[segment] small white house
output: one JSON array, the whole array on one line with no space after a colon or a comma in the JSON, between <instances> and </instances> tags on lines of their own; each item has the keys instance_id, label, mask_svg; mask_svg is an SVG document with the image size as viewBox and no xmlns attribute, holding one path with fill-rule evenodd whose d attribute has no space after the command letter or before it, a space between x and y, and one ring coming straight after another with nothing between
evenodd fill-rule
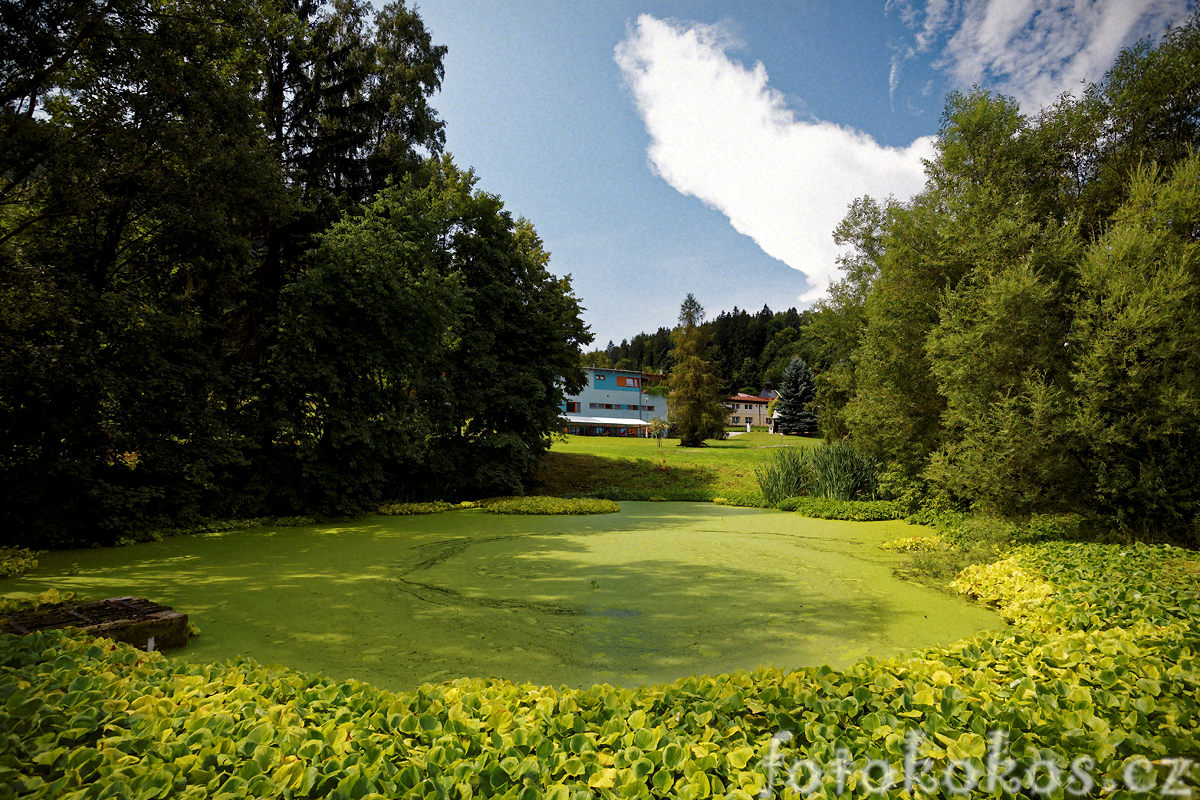
<instances>
[{"instance_id":1,"label":"small white house","mask_svg":"<svg viewBox=\"0 0 1200 800\"><path fill-rule=\"evenodd\" d=\"M739 425L764 426L768 425L767 407L769 403L769 399L762 397L739 393L726 399L725 405L728 410L727 419L727 425Z\"/></svg>"}]
</instances>

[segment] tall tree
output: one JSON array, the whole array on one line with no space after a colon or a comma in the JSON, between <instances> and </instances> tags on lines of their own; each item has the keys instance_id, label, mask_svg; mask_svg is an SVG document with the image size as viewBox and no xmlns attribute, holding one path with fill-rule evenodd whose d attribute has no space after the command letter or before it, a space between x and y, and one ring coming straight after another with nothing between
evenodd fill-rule
<instances>
[{"instance_id":1,"label":"tall tree","mask_svg":"<svg viewBox=\"0 0 1200 800\"><path fill-rule=\"evenodd\" d=\"M967 94L955 93L948 99L935 158L929 163L927 189L907 203L891 208L874 279L865 304L866 327L855 360L856 395L846 406L845 417L852 435L867 452L894 466L907 479L917 480L943 439L942 416L946 403L932 369L924 343L938 320L941 297L980 264L1000 264L1019 259L1029 248L1029 237L1022 234L1020 214L1028 213L1015 201L1021 196L1021 166L1027 143L1019 136L1026 124L1013 100L977 90Z\"/></svg>"},{"instance_id":2,"label":"tall tree","mask_svg":"<svg viewBox=\"0 0 1200 800\"><path fill-rule=\"evenodd\" d=\"M441 85L445 47L434 45L419 16L402 2L388 2L375 11L365 0L263 0L268 11L261 40L262 58L255 66L259 75L257 95L267 135L289 190L288 203L277 218L270 219L260 232L263 248L257 292L249 309L253 328L269 330L278 308L279 293L301 267L301 261L315 236L343 214L370 200L390 180L413 171L425 156L441 153L445 127L427 100ZM269 342L255 342L257 355L264 356Z\"/></svg>"},{"instance_id":3,"label":"tall tree","mask_svg":"<svg viewBox=\"0 0 1200 800\"><path fill-rule=\"evenodd\" d=\"M435 206L440 208L437 257L442 274L459 274L464 298L457 335L439 384L441 404L433 420L438 443L427 464L427 493L437 496L519 493L557 429L563 396L581 391L585 378L581 365L581 348L593 339L580 317L581 309L568 277L558 278L548 270L549 256L531 223L511 216L497 196L478 190L473 172L459 170L447 157L430 163L425 178L436 195Z\"/></svg>"},{"instance_id":4,"label":"tall tree","mask_svg":"<svg viewBox=\"0 0 1200 800\"><path fill-rule=\"evenodd\" d=\"M274 366L275 380L283 388L285 413L277 437L280 459L293 463L296 476L294 506L310 505L330 513L352 513L402 495L421 482L436 440L430 435L445 405L442 375L457 334L463 298L459 274L442 271L437 255L446 220L440 218L436 191L406 181L381 193L361 214L343 219L321 235L305 272L285 289L285 312L280 346Z\"/></svg>"},{"instance_id":5,"label":"tall tree","mask_svg":"<svg viewBox=\"0 0 1200 800\"><path fill-rule=\"evenodd\" d=\"M795 357L789 363L783 374L778 396L773 409L776 429L783 434L795 435L815 432L817 428L817 415L811 407L816 397L816 389L812 372L802 358Z\"/></svg>"},{"instance_id":6,"label":"tall tree","mask_svg":"<svg viewBox=\"0 0 1200 800\"><path fill-rule=\"evenodd\" d=\"M881 204L867 196L852 201L846 216L832 233L836 244L847 248L837 259L844 277L831 285L827 297L819 301L808 332L823 368L816 378L820 428L828 438L841 438L850 432L845 417L845 408L858 388L853 354L861 343L866 325L866 299L879 271L888 208L892 203Z\"/></svg>"},{"instance_id":7,"label":"tall tree","mask_svg":"<svg viewBox=\"0 0 1200 800\"><path fill-rule=\"evenodd\" d=\"M1185 539L1196 536L1197 503L1194 453L1195 340L1196 157L1199 134L1200 14L1155 44L1142 43L1125 51L1102 81L1076 99L1065 97L1030 120L1010 100L977 90L950 97L924 193L889 210L882 223L875 274L866 293L861 344L853 353L854 389L844 417L860 445L889 464L888 483L934 494L941 503L1017 516L1073 509L1133 532L1168 532Z\"/></svg>"},{"instance_id":8,"label":"tall tree","mask_svg":"<svg viewBox=\"0 0 1200 800\"><path fill-rule=\"evenodd\" d=\"M669 419L683 447L700 447L707 439L719 437L724 431L726 409L722 401L724 396L716 364L707 358L706 345L701 325L704 319L704 309L690 292L681 306L678 325L672 333L674 366L670 374Z\"/></svg>"},{"instance_id":9,"label":"tall tree","mask_svg":"<svg viewBox=\"0 0 1200 800\"><path fill-rule=\"evenodd\" d=\"M282 201L284 187L258 119L254 91L260 9L253 4L208 0L167 5L141 0L98 3L13 5L5 3L0 78L0 334L4 342L0 371L0 481L12 495L0 511L0 525L53 543L101 528L107 537L164 518L232 510L228 490L245 461L223 335L227 312L245 302L254 265L254 227Z\"/></svg>"},{"instance_id":10,"label":"tall tree","mask_svg":"<svg viewBox=\"0 0 1200 800\"><path fill-rule=\"evenodd\" d=\"M383 493L516 491L549 439L562 391L580 383L578 345L589 340L568 281L549 274L545 252L532 226L505 213L499 199L474 190L474 177L439 161L443 125L427 101L441 82L444 48L433 45L418 15L401 2L374 9L363 0L177 0L85 0L75 3L0 3L0 347L0 526L39 544L110 540L129 531L216 515L248 515L310 506L339 511L365 507Z\"/></svg>"},{"instance_id":11,"label":"tall tree","mask_svg":"<svg viewBox=\"0 0 1200 800\"><path fill-rule=\"evenodd\" d=\"M1194 154L1162 177L1149 167L1140 169L1132 182L1129 201L1114 215L1112 228L1090 249L1080 267L1081 301L1070 341L1076 355L1072 377L1076 393L1076 428L1088 447L1087 473L1094 483L1093 498L1105 512L1131 530L1154 535L1164 531L1183 531L1194 546L1200 542L1200 399L1200 158Z\"/></svg>"}]
</instances>

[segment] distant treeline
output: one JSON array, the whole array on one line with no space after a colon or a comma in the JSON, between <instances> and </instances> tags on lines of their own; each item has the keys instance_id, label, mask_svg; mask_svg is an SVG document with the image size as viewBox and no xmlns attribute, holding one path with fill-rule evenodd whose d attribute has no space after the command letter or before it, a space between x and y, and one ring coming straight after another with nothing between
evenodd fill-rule
<instances>
[{"instance_id":1,"label":"distant treeline","mask_svg":"<svg viewBox=\"0 0 1200 800\"><path fill-rule=\"evenodd\" d=\"M441 84L445 48L433 44L419 16L401 2L276 3L265 0L111 0L104 2L6 4L0 16L0 488L0 544L104 543L161 526L186 526L205 518L304 512L343 514L372 508L384 500L519 492L557 426L562 394L580 386L579 347L591 341L569 282L552 276L538 234L443 154L443 124L427 101Z\"/></svg>"},{"instance_id":2,"label":"distant treeline","mask_svg":"<svg viewBox=\"0 0 1200 800\"><path fill-rule=\"evenodd\" d=\"M813 311L798 312L794 307L783 312L773 312L766 305L756 314L735 307L699 325L710 358L719 365L721 382L727 394L742 391L757 393L769 385L778 388L786 364L796 355L803 357L818 371L821 366L818 345L806 332L814 317ZM670 329L663 327L652 333L640 333L618 345L610 341L605 348L585 353L584 361L587 366L603 366L667 374L674 366Z\"/></svg>"}]
</instances>

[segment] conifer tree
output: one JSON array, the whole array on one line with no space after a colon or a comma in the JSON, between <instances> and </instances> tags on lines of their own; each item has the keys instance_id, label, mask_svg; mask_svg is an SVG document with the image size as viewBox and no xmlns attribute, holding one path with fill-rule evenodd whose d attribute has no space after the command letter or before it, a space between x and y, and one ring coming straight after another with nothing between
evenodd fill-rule
<instances>
[{"instance_id":1,"label":"conifer tree","mask_svg":"<svg viewBox=\"0 0 1200 800\"><path fill-rule=\"evenodd\" d=\"M791 435L812 432L817 430L817 415L809 406L815 398L815 384L812 372L802 358L794 357L785 369L774 412L776 428L779 432Z\"/></svg>"},{"instance_id":2,"label":"conifer tree","mask_svg":"<svg viewBox=\"0 0 1200 800\"><path fill-rule=\"evenodd\" d=\"M670 386L669 415L671 424L680 440L680 446L701 447L706 439L719 437L724 431L725 411L720 380L715 363L706 359L702 324L705 311L690 292L681 307L679 325L672 333L672 340L675 346L672 355L675 365L670 374Z\"/></svg>"}]
</instances>

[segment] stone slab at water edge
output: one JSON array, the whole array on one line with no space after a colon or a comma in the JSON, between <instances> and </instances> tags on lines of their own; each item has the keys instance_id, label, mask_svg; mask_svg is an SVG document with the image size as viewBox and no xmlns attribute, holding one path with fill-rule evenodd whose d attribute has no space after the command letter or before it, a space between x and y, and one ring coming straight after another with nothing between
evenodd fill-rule
<instances>
[{"instance_id":1,"label":"stone slab at water edge","mask_svg":"<svg viewBox=\"0 0 1200 800\"><path fill-rule=\"evenodd\" d=\"M95 636L108 638L127 643L145 650L183 648L188 642L188 616L140 597L127 596L83 603L63 603L0 617L0 633L27 634L34 631L73 627Z\"/></svg>"}]
</instances>

